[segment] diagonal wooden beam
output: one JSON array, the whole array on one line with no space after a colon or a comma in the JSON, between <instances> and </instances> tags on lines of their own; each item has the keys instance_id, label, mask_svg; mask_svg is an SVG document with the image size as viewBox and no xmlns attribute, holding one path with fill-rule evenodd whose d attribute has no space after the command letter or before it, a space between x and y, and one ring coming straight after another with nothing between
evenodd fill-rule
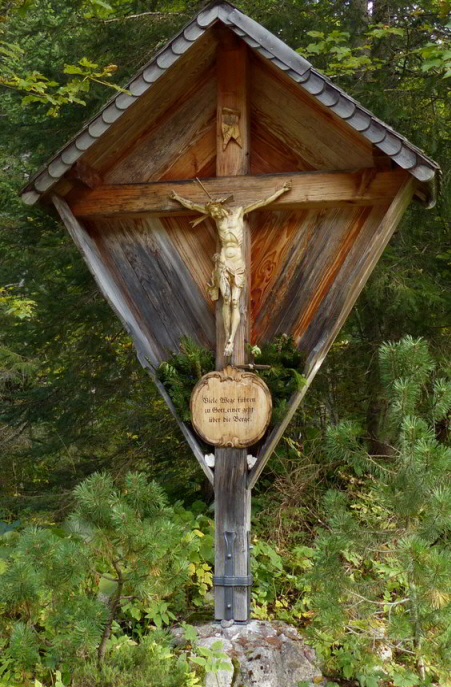
<instances>
[{"instance_id":1,"label":"diagonal wooden beam","mask_svg":"<svg viewBox=\"0 0 451 687\"><path fill-rule=\"evenodd\" d=\"M212 485L214 481L213 473L206 463L204 454L194 435L186 425L181 421L173 404L166 390L155 374L155 367L159 364L146 334L139 325L131 307L121 292L113 276L104 262L94 241L83 226L72 213L67 203L61 198L54 194L52 201L60 217L81 253L88 267L95 278L102 293L121 321L132 339L137 352L138 359L151 377L158 390L165 401L178 426L198 461L201 468Z\"/></svg>"},{"instance_id":2,"label":"diagonal wooden beam","mask_svg":"<svg viewBox=\"0 0 451 687\"><path fill-rule=\"evenodd\" d=\"M268 208L277 210L348 205L375 205L384 204L394 198L402 183L405 175L404 170L380 171L373 168L344 172L307 172L265 175L227 176L202 179L202 183L211 196L216 197L233 194L232 205L244 205L269 195L288 181L292 181L292 190L279 198ZM130 184L102 185L84 193L70 205L75 216L92 218L96 217L153 215L164 216L189 214L179 203L169 198L173 190L194 202L204 204L209 199L198 182L187 180Z\"/></svg>"},{"instance_id":3,"label":"diagonal wooden beam","mask_svg":"<svg viewBox=\"0 0 451 687\"><path fill-rule=\"evenodd\" d=\"M385 212L381 212L381 208L375 207L368 219L370 226L371 236L366 245L364 253L349 257L355 264L348 280L350 285L343 301L339 302L339 311L329 312L327 320L331 325L324 330L320 339L308 358L306 366L306 383L304 387L294 394L290 400L286 414L282 422L270 432L259 452L257 461L248 475L248 488L253 488L268 461L289 424L323 362L333 342L348 316L357 298L374 268L388 242L412 199L417 181L404 173L404 182ZM379 220L379 212L382 216Z\"/></svg>"}]
</instances>

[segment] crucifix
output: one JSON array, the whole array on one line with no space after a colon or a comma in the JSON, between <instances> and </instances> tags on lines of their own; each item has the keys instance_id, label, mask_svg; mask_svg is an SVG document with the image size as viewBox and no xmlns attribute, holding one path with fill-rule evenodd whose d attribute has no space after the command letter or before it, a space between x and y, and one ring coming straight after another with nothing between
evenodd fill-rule
<instances>
[{"instance_id":1,"label":"crucifix","mask_svg":"<svg viewBox=\"0 0 451 687\"><path fill-rule=\"evenodd\" d=\"M244 232L244 219L246 214L269 205L282 195L291 189L291 184L288 180L281 188L262 200L253 202L246 206L230 207L225 206L226 201L234 197L212 200L203 205L182 197L174 191L171 195L171 199L175 200L187 209L202 213L202 217L191 221L193 227L208 217L213 219L217 227L221 248L220 252L214 255L214 266L210 283L206 286L212 300L217 301L220 293L222 297L222 315L225 337L224 358L230 358L233 352L235 336L240 322L240 300L245 281L249 276L243 255L242 248Z\"/></svg>"},{"instance_id":2,"label":"crucifix","mask_svg":"<svg viewBox=\"0 0 451 687\"><path fill-rule=\"evenodd\" d=\"M246 622L250 616L250 492L295 412L354 303L414 194L424 202L433 202L436 165L336 89L315 70L306 70L305 60L258 26L258 42L253 37L256 23L224 2L204 11L130 85L131 94L122 93L29 183L22 196L27 204L41 197L52 201L107 298L133 340L140 362L149 372L215 492L215 619L224 622ZM293 394L283 419L264 436L258 448L253 437L247 444L232 441L216 445L214 471L189 423L183 422L155 370L186 334L205 347L217 349L215 378L231 377L247 365L247 341L266 342L281 332L292 335L307 356L305 386ZM264 207L280 212L255 214L252 251L253 322L250 317L251 243L247 214ZM193 227L207 218L215 222L215 238L206 226L192 233L184 217L194 215ZM264 47L266 54L253 54L254 43ZM248 470L248 450L257 460ZM379 142L383 157L374 154ZM214 314L209 297L217 304Z\"/></svg>"}]
</instances>

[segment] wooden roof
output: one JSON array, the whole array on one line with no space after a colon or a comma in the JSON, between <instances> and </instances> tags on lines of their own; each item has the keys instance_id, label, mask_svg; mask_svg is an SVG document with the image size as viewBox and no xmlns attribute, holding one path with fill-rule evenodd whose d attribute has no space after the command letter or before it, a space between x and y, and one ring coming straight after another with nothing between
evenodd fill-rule
<instances>
[{"instance_id":1,"label":"wooden roof","mask_svg":"<svg viewBox=\"0 0 451 687\"><path fill-rule=\"evenodd\" d=\"M130 129L134 130L135 140L144 130L138 122L143 111L152 102L151 119L155 120L167 104L181 96L178 90L177 79L171 76L176 65L182 67L181 63L190 55L189 68L201 75L214 61L214 40L208 35L214 26L225 25L243 40L262 59L284 75L284 79L319 104L324 111L330 111L334 124L342 120L343 129L356 131L361 139L376 148L419 181L415 196L430 208L435 204L439 166L405 138L377 118L318 71L306 60L259 24L227 2L215 2L203 10L146 65L127 87L128 92L117 95L65 146L32 178L22 192L23 202L33 204L52 189L65 196L73 185L65 181L75 164L82 165L86 160L90 170L102 174L123 154ZM117 173L109 182L122 183L121 175ZM290 127L281 109L281 126ZM330 168L345 169L331 160ZM155 98L149 100L149 93L155 91ZM313 160L309 169L318 169ZM197 59L193 59L193 52L197 52ZM177 178L184 178L181 172Z\"/></svg>"}]
</instances>

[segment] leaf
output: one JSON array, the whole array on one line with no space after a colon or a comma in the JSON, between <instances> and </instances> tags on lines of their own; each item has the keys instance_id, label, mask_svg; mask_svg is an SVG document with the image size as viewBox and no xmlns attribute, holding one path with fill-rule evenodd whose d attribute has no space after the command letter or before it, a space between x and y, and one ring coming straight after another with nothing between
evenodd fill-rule
<instances>
[{"instance_id":1,"label":"leaf","mask_svg":"<svg viewBox=\"0 0 451 687\"><path fill-rule=\"evenodd\" d=\"M190 642L193 643L196 641L197 637L197 632L194 626L193 626L189 624L183 624L183 634L185 639Z\"/></svg>"},{"instance_id":2,"label":"leaf","mask_svg":"<svg viewBox=\"0 0 451 687\"><path fill-rule=\"evenodd\" d=\"M191 662L196 663L196 664L204 667L207 663L207 660L204 658L196 656L190 658Z\"/></svg>"},{"instance_id":3,"label":"leaf","mask_svg":"<svg viewBox=\"0 0 451 687\"><path fill-rule=\"evenodd\" d=\"M211 656L211 651L209 648L201 646L200 645L197 649L197 650L202 656L209 657Z\"/></svg>"},{"instance_id":4,"label":"leaf","mask_svg":"<svg viewBox=\"0 0 451 687\"><path fill-rule=\"evenodd\" d=\"M81 65L91 69L95 69L99 67L100 66L96 63L90 62L87 57L83 57L79 62Z\"/></svg>"},{"instance_id":5,"label":"leaf","mask_svg":"<svg viewBox=\"0 0 451 687\"><path fill-rule=\"evenodd\" d=\"M112 12L113 10L113 8L107 3L103 0L90 0L91 4L95 6L97 6Z\"/></svg>"},{"instance_id":6,"label":"leaf","mask_svg":"<svg viewBox=\"0 0 451 687\"><path fill-rule=\"evenodd\" d=\"M393 685L396 687L416 687L418 684L418 676L411 672L406 672L396 672L392 678Z\"/></svg>"},{"instance_id":7,"label":"leaf","mask_svg":"<svg viewBox=\"0 0 451 687\"><path fill-rule=\"evenodd\" d=\"M117 581L103 577L101 577L99 581L99 593L107 597L111 597L117 589L118 584Z\"/></svg>"},{"instance_id":8,"label":"leaf","mask_svg":"<svg viewBox=\"0 0 451 687\"><path fill-rule=\"evenodd\" d=\"M223 642L220 640L213 642L210 648L211 648L212 651L223 651L224 645L223 647Z\"/></svg>"}]
</instances>

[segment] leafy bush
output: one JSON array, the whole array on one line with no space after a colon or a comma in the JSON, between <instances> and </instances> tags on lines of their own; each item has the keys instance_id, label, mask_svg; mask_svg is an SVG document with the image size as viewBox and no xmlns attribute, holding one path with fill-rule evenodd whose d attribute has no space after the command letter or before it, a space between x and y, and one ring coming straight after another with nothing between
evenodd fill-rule
<instances>
[{"instance_id":1,"label":"leafy bush","mask_svg":"<svg viewBox=\"0 0 451 687\"><path fill-rule=\"evenodd\" d=\"M155 638L142 638L137 648L124 633L127 623L123 627L116 621L126 619L127 611L136 607L147 612L148 626L167 624L172 615L165 600L184 593L184 585L189 579L190 552L196 557L203 534L199 529L197 535L167 503L161 488L138 473L129 473L124 480L122 490L115 486L107 474L94 474L74 489L75 508L64 529L27 527L22 532L10 531L2 552L0 599L0 632L3 637L4 651L0 669L3 680L20 680L26 684L34 677L47 679L51 670L61 670L63 683L69 674L84 680L86 665L99 664L98 684L110 684L108 675L119 674L128 661L131 674L118 684L145 684L132 677L142 673L149 677L159 660L164 674L163 644ZM167 670L167 679L146 684L176 685L173 666ZM148 656L144 646L151 649Z\"/></svg>"}]
</instances>

